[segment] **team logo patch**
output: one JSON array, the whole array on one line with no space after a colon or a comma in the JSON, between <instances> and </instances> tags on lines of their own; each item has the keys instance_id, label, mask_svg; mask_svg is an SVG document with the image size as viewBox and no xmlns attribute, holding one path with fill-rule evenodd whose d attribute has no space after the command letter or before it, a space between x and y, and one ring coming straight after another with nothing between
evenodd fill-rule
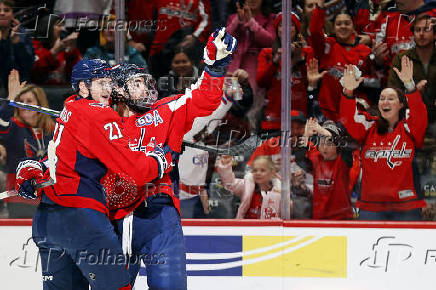
<instances>
[{"instance_id":1,"label":"team logo patch","mask_svg":"<svg viewBox=\"0 0 436 290\"><path fill-rule=\"evenodd\" d=\"M142 116L136 120L136 126L138 127L149 126L153 124L154 124L156 128L160 123L163 123L163 119L160 116L158 111L156 110L153 111L148 113Z\"/></svg>"},{"instance_id":2,"label":"team logo patch","mask_svg":"<svg viewBox=\"0 0 436 290\"><path fill-rule=\"evenodd\" d=\"M403 142L401 149L395 149L400 139L400 135L397 135L395 139L392 144L390 143L387 144L392 146L388 149L374 150L369 150L365 152L365 159L373 159L376 163L380 158L387 159L387 163L388 167L392 169L396 166L400 166L402 163L402 161L397 161L393 162L391 158L410 158L412 153L412 149L406 149L406 142Z\"/></svg>"}]
</instances>

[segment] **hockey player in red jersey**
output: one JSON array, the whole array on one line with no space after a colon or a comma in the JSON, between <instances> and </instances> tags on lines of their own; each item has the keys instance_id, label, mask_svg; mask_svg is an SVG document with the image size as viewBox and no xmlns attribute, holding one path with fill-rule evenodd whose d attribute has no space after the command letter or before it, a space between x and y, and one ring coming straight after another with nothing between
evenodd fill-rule
<instances>
[{"instance_id":1,"label":"hockey player in red jersey","mask_svg":"<svg viewBox=\"0 0 436 290\"><path fill-rule=\"evenodd\" d=\"M129 176L139 187L156 178L160 178L168 167L163 150L158 149L147 153L131 151L128 146L128 137L123 133L121 117L108 106L110 91L110 81L107 77L109 66L101 60L82 60L72 70L72 86L79 93L68 100L57 122L48 162L50 176L55 180L55 184L45 188L43 193L29 190L31 178L41 182L43 175L41 163L31 160L22 161L18 166L16 189L22 197L32 198L41 197L41 203L34 217L32 236L40 251L43 277L50 277L43 280L43 289L88 289L90 285L92 289L130 289L129 274L126 269L126 262L119 258L124 256L118 239L108 218L108 202L110 198L100 183L102 178L109 171ZM96 262L94 258L102 259Z\"/></svg>"},{"instance_id":2,"label":"hockey player in red jersey","mask_svg":"<svg viewBox=\"0 0 436 290\"><path fill-rule=\"evenodd\" d=\"M206 65L205 71L196 83L183 94L165 98L157 101L157 92L153 84L151 77L133 65L122 65L114 68L114 77L121 92L120 100L128 106L127 117L123 125L131 138L129 143L131 150L144 151L153 148L156 144L164 146L168 145L174 150L176 155L180 153L183 137L191 128L195 117L210 115L220 105L223 93L222 89L226 68L230 61L231 54L236 50L236 40L222 28L211 35L204 50L204 58ZM140 256L146 266L148 286L152 289L187 289L186 276L186 256L180 218L180 212L179 201L175 194L178 190L178 174L177 169L173 169L174 174L165 174L163 178L156 180L143 197L129 207L119 209L111 213L111 217L115 219L115 226L123 241L123 247L132 258L129 267L132 279L135 279L140 267ZM127 235L133 224L131 241ZM160 259L150 259L156 254Z\"/></svg>"},{"instance_id":3,"label":"hockey player in red jersey","mask_svg":"<svg viewBox=\"0 0 436 290\"><path fill-rule=\"evenodd\" d=\"M396 67L394 70L407 89L406 96L399 89L386 88L381 92L378 104L379 116L375 117L362 114L356 107L356 102L353 96L353 91L363 79L355 79L354 68L347 65L344 75L344 94L341 98L340 110L341 120L352 137L361 144L362 184L360 197L356 204L359 209L359 218L366 220L421 220L421 208L425 206L417 181L417 171L415 161L415 150L423 145L424 134L427 126L427 112L420 93L416 89L413 80L413 62L403 55L400 72Z\"/></svg>"}]
</instances>

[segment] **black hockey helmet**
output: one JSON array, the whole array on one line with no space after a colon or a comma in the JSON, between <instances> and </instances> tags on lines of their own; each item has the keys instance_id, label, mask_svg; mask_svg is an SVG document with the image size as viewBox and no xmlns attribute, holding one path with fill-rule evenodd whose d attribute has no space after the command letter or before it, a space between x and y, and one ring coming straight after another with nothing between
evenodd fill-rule
<instances>
[{"instance_id":1,"label":"black hockey helmet","mask_svg":"<svg viewBox=\"0 0 436 290\"><path fill-rule=\"evenodd\" d=\"M157 100L158 94L154 80L150 74L146 73L145 69L133 64L122 63L111 68L111 77L113 82L118 88L123 90L122 95L116 90L113 91L112 97L114 101L123 101L128 107L137 112L141 112L150 108Z\"/></svg>"}]
</instances>

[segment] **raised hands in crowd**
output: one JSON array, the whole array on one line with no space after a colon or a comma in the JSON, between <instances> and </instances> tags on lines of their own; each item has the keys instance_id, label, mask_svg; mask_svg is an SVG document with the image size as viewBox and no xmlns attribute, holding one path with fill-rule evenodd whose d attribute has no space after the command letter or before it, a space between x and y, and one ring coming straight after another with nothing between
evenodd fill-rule
<instances>
[{"instance_id":1,"label":"raised hands in crowd","mask_svg":"<svg viewBox=\"0 0 436 290\"><path fill-rule=\"evenodd\" d=\"M243 5L241 1L237 1L236 4L236 9L239 21L243 23L250 21L253 16L250 7L247 0Z\"/></svg>"},{"instance_id":2,"label":"raised hands in crowd","mask_svg":"<svg viewBox=\"0 0 436 290\"><path fill-rule=\"evenodd\" d=\"M11 100L15 100L16 96L22 91L25 86L27 82L26 81L22 82L20 82L20 78L19 73L17 70L13 69L10 73L8 77L8 90L9 94L8 99Z\"/></svg>"},{"instance_id":3,"label":"raised hands in crowd","mask_svg":"<svg viewBox=\"0 0 436 290\"><path fill-rule=\"evenodd\" d=\"M327 71L319 72L318 64L318 60L315 58L311 58L313 59L308 60L306 64L307 71L307 75L308 87L314 88L318 87L318 84L320 80L324 77L324 75L328 73Z\"/></svg>"},{"instance_id":4,"label":"raised hands in crowd","mask_svg":"<svg viewBox=\"0 0 436 290\"><path fill-rule=\"evenodd\" d=\"M407 56L403 56L401 60L401 71L398 70L398 68L394 67L393 68L399 78L403 83L407 91L413 91L415 88L415 84L413 78L413 61L408 58Z\"/></svg>"}]
</instances>

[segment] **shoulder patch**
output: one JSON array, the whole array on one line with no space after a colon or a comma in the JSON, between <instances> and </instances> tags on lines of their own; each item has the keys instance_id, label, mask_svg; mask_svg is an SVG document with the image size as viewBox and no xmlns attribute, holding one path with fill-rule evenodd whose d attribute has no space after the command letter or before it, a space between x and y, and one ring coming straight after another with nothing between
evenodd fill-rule
<instances>
[{"instance_id":1,"label":"shoulder patch","mask_svg":"<svg viewBox=\"0 0 436 290\"><path fill-rule=\"evenodd\" d=\"M161 123L163 123L163 120L159 114L158 110L153 110L140 117L136 120L136 126L139 127L148 126L154 124L155 128L156 127Z\"/></svg>"}]
</instances>

